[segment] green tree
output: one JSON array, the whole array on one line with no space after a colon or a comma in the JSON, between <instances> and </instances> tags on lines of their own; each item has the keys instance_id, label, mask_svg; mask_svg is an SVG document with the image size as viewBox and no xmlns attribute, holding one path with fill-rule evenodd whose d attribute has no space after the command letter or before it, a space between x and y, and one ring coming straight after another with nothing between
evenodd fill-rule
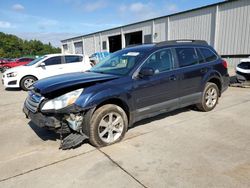
<instances>
[{"instance_id":1,"label":"green tree","mask_svg":"<svg viewBox=\"0 0 250 188\"><path fill-rule=\"evenodd\" d=\"M23 40L14 35L6 34L2 32L0 32L0 57L13 58L24 56L30 56L43 55L53 53L60 53L61 49L60 48L56 48L51 45L51 43L47 44L43 44L41 41L37 40L33 40L27 41L29 40Z\"/></svg>"}]
</instances>

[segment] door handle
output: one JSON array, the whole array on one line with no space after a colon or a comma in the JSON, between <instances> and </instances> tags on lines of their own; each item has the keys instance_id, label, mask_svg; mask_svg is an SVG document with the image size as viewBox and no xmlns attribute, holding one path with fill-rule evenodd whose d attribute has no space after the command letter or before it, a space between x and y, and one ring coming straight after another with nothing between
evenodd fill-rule
<instances>
[{"instance_id":1,"label":"door handle","mask_svg":"<svg viewBox=\"0 0 250 188\"><path fill-rule=\"evenodd\" d=\"M178 78L174 75L171 75L169 78L169 80L174 81L178 80L176 79Z\"/></svg>"},{"instance_id":2,"label":"door handle","mask_svg":"<svg viewBox=\"0 0 250 188\"><path fill-rule=\"evenodd\" d=\"M207 68L203 68L199 71L202 73L205 73L209 70Z\"/></svg>"}]
</instances>

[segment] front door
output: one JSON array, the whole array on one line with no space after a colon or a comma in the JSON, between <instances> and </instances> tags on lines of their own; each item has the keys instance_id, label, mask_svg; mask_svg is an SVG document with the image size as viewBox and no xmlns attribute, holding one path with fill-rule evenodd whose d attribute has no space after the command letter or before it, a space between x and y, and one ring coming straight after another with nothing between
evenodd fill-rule
<instances>
[{"instance_id":1,"label":"front door","mask_svg":"<svg viewBox=\"0 0 250 188\"><path fill-rule=\"evenodd\" d=\"M64 72L64 64L62 62L62 56L53 56L55 57L51 57L45 60L44 59L45 66L41 66L37 67L39 70L39 79L48 77L56 75L63 74Z\"/></svg>"}]
</instances>

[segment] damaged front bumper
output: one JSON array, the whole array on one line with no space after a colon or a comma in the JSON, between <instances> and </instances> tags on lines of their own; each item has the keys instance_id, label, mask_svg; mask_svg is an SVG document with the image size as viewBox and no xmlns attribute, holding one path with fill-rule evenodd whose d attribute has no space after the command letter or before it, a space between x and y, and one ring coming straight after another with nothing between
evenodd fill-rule
<instances>
[{"instance_id":1,"label":"damaged front bumper","mask_svg":"<svg viewBox=\"0 0 250 188\"><path fill-rule=\"evenodd\" d=\"M32 112L32 111L28 109L26 105L24 105L23 110L23 111L28 119L29 118L33 123L39 127L44 128L55 131L55 132L60 134L61 143L60 148L63 149L68 149L73 148L82 143L84 140L88 138L88 136L83 132L84 120L84 116L86 111L75 105L72 105L56 112L49 112L43 113L36 111L38 112ZM68 135L64 138L62 137L66 134Z\"/></svg>"},{"instance_id":2,"label":"damaged front bumper","mask_svg":"<svg viewBox=\"0 0 250 188\"><path fill-rule=\"evenodd\" d=\"M34 113L29 110L25 105L23 108L23 112L24 112L27 118L31 119L31 121L39 127L44 127L52 129L60 128L61 127L61 123L59 119L58 119L53 116L46 116L41 113L37 112Z\"/></svg>"}]
</instances>

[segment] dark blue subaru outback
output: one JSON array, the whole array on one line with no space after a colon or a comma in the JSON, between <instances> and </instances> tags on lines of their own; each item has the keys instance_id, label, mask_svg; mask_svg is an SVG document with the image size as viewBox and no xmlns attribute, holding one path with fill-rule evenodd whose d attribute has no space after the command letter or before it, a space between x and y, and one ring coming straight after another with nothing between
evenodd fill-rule
<instances>
[{"instance_id":1,"label":"dark blue subaru outback","mask_svg":"<svg viewBox=\"0 0 250 188\"><path fill-rule=\"evenodd\" d=\"M55 76L38 81L34 85L34 89L30 91L24 105L23 110L27 117L38 126L53 130L61 135L61 149L67 149L79 145L87 138L92 145L99 147L106 146L120 141L124 136L128 128L138 121L147 118L176 109L195 104L200 111L210 111L215 107L222 92L227 89L229 82L229 77L227 69L227 63L221 59L214 49L204 41L193 40L193 41L184 40L182 41L170 41L153 44L135 46L123 49L112 54L87 72L83 73L74 73Z\"/></svg>"}]
</instances>

